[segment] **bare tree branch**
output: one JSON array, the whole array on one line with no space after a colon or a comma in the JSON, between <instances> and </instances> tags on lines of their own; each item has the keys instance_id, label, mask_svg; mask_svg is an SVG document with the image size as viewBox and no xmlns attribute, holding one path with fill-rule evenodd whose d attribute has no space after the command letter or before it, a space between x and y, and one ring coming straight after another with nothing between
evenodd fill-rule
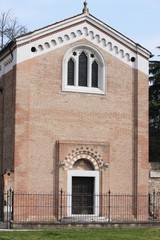
<instances>
[{"instance_id":1,"label":"bare tree branch","mask_svg":"<svg viewBox=\"0 0 160 240\"><path fill-rule=\"evenodd\" d=\"M6 11L8 12L1 12L0 15L0 50L1 50L11 41L18 36L25 34L27 32L27 28L19 23L17 18L12 16L11 11L11 10Z\"/></svg>"}]
</instances>

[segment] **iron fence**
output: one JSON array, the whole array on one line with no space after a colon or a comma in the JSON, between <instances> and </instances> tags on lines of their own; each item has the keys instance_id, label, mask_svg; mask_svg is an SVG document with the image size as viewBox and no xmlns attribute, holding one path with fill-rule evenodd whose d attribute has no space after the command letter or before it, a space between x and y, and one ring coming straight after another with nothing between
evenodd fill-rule
<instances>
[{"instance_id":1,"label":"iron fence","mask_svg":"<svg viewBox=\"0 0 160 240\"><path fill-rule=\"evenodd\" d=\"M0 193L0 221L7 222L9 225L11 221L20 223L27 222L35 222L39 223L50 222L71 223L76 222L90 222L94 223L99 222L122 222L145 221L160 221L160 193L153 192L148 195L139 195L137 196L125 194L114 194L109 191L108 193L104 194L96 195L90 194L77 194L69 195L65 193L61 190L60 194L56 194L50 193L51 194L29 193L15 193L10 190L6 193Z\"/></svg>"}]
</instances>

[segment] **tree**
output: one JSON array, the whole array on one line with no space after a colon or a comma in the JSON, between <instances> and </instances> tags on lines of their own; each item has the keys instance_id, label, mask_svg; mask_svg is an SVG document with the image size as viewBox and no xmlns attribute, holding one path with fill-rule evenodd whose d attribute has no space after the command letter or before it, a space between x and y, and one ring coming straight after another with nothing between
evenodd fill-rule
<instances>
[{"instance_id":1,"label":"tree","mask_svg":"<svg viewBox=\"0 0 160 240\"><path fill-rule=\"evenodd\" d=\"M6 12L1 12L0 15L0 50L1 50L11 41L16 37L25 34L27 32L27 28L24 26L19 24L18 19L12 15L10 10Z\"/></svg>"},{"instance_id":2,"label":"tree","mask_svg":"<svg viewBox=\"0 0 160 240\"><path fill-rule=\"evenodd\" d=\"M149 93L149 156L150 162L160 162L160 61L150 61L149 71L150 75L149 82L150 80Z\"/></svg>"}]
</instances>

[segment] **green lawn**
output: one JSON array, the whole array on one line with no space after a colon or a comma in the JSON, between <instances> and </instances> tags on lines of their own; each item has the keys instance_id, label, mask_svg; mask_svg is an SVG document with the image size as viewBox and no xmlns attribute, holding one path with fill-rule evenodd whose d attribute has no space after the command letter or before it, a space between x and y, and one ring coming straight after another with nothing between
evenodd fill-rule
<instances>
[{"instance_id":1,"label":"green lawn","mask_svg":"<svg viewBox=\"0 0 160 240\"><path fill-rule=\"evenodd\" d=\"M0 240L53 240L51 239L60 240L67 240L71 239L78 240L160 240L160 228L131 228L129 229L91 229L67 230L61 229L41 231L0 231Z\"/></svg>"}]
</instances>

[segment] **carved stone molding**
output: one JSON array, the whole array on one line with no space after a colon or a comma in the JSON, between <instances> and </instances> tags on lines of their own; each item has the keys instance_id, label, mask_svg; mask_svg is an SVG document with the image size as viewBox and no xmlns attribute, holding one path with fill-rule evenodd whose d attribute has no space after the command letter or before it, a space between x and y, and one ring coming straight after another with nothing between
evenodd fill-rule
<instances>
[{"instance_id":1,"label":"carved stone molding","mask_svg":"<svg viewBox=\"0 0 160 240\"><path fill-rule=\"evenodd\" d=\"M72 170L74 165L77 160L81 159L85 159L91 162L95 170L103 170L106 163L109 164L109 145L105 143L101 143L95 142L94 143L90 142L89 143L85 142L74 142L64 141L60 141L58 142L59 156L59 160L58 164L59 166L63 166L65 170Z\"/></svg>"}]
</instances>

